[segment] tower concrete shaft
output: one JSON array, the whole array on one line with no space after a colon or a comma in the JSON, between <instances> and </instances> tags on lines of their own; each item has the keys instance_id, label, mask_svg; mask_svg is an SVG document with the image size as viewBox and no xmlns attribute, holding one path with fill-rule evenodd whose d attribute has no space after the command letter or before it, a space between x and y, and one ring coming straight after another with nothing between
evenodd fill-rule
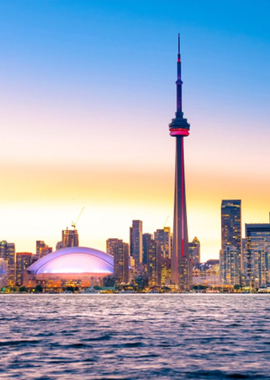
<instances>
[{"instance_id":1,"label":"tower concrete shaft","mask_svg":"<svg viewBox=\"0 0 270 380\"><path fill-rule=\"evenodd\" d=\"M171 278L172 284L176 285L181 290L187 290L190 288L192 277L192 270L191 261L189 256L188 235L187 221L186 200L185 181L184 158L184 137L189 135L190 126L186 119L183 117L182 106L182 92L181 67L180 44L180 36L178 34L177 76L176 87L177 109L175 115L175 117L169 125L170 135L176 137L176 152L175 175L174 211L173 240L171 267Z\"/></svg>"}]
</instances>

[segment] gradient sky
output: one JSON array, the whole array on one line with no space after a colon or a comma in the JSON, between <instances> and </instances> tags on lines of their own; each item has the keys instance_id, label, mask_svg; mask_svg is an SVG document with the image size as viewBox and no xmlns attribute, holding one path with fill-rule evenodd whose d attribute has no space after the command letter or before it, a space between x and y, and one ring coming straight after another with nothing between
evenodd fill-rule
<instances>
[{"instance_id":1,"label":"gradient sky","mask_svg":"<svg viewBox=\"0 0 270 380\"><path fill-rule=\"evenodd\" d=\"M168 225L172 226L175 140L169 136L168 125L175 113L175 95L177 32L181 32L181 41L184 113L191 125L191 134L185 141L186 176L189 238L198 237L201 242L203 260L218 257L220 246L220 208L222 199L242 199L243 225L250 222L267 223L270 209L270 74L269 70L270 52L270 2L241 0L212 1L198 0L175 1L151 0L96 0L67 1L57 0L1 0L0 5L0 113L1 137L0 238L16 244L16 251L35 251L35 240L43 240L54 247L61 238L61 231L75 220L84 205L85 209L78 224L81 245L104 249L106 238L117 237L128 241L129 229L132 219L142 219L145 233L163 227L168 215Z\"/></svg>"}]
</instances>

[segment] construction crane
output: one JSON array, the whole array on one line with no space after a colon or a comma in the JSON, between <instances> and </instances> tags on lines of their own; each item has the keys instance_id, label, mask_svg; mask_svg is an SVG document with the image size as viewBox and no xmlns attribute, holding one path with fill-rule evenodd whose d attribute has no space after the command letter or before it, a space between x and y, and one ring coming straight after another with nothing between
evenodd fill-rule
<instances>
[{"instance_id":1,"label":"construction crane","mask_svg":"<svg viewBox=\"0 0 270 380\"><path fill-rule=\"evenodd\" d=\"M81 212L80 210L79 216L78 216L76 221L71 223L71 225L75 231L77 223L83 212L85 208L86 207L82 207Z\"/></svg>"},{"instance_id":2,"label":"construction crane","mask_svg":"<svg viewBox=\"0 0 270 380\"><path fill-rule=\"evenodd\" d=\"M165 228L169 218L169 216L167 216L167 217L164 224L164 228Z\"/></svg>"}]
</instances>

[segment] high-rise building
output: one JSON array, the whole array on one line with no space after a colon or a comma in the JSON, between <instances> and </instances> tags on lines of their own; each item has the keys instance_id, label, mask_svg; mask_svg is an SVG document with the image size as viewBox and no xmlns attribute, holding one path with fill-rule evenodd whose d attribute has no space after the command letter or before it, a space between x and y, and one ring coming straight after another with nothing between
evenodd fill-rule
<instances>
[{"instance_id":1,"label":"high-rise building","mask_svg":"<svg viewBox=\"0 0 270 380\"><path fill-rule=\"evenodd\" d=\"M116 247L119 242L121 242L123 241L116 238L110 238L106 240L106 252L113 256L114 256L115 250L115 245Z\"/></svg>"},{"instance_id":2,"label":"high-rise building","mask_svg":"<svg viewBox=\"0 0 270 380\"><path fill-rule=\"evenodd\" d=\"M240 268L238 258L238 251L234 246L228 245L223 248L225 249L220 250L220 278L221 284L226 285L240 285L240 276L239 272Z\"/></svg>"},{"instance_id":3,"label":"high-rise building","mask_svg":"<svg viewBox=\"0 0 270 380\"><path fill-rule=\"evenodd\" d=\"M162 229L157 229L154 233L154 240L158 242L160 245L161 250L161 254L163 258L171 259L171 231L170 227L165 227Z\"/></svg>"},{"instance_id":4,"label":"high-rise building","mask_svg":"<svg viewBox=\"0 0 270 380\"><path fill-rule=\"evenodd\" d=\"M113 239L109 239L106 241L107 253L111 254L114 258L114 273L116 284L127 284L129 281L129 246L128 244L123 242L123 240L122 240L114 238Z\"/></svg>"},{"instance_id":5,"label":"high-rise building","mask_svg":"<svg viewBox=\"0 0 270 380\"><path fill-rule=\"evenodd\" d=\"M241 200L222 200L221 209L221 217L222 237L221 235L222 240L221 249L228 245L233 246L241 253Z\"/></svg>"},{"instance_id":6,"label":"high-rise building","mask_svg":"<svg viewBox=\"0 0 270 380\"><path fill-rule=\"evenodd\" d=\"M0 244L0 258L1 258L7 261L8 269L8 285L13 286L15 285L16 279L16 261L15 248L15 244L13 243L8 243L5 241L1 241Z\"/></svg>"},{"instance_id":7,"label":"high-rise building","mask_svg":"<svg viewBox=\"0 0 270 380\"><path fill-rule=\"evenodd\" d=\"M142 221L138 220L133 220L132 223L132 227L130 227L130 252L131 256L133 256L135 263L135 267L138 268L140 264L142 264L143 255L142 234Z\"/></svg>"},{"instance_id":8,"label":"high-rise building","mask_svg":"<svg viewBox=\"0 0 270 380\"><path fill-rule=\"evenodd\" d=\"M16 284L20 286L21 285L23 284L23 278L24 272L32 263L32 253L26 252L17 252L16 255Z\"/></svg>"},{"instance_id":9,"label":"high-rise building","mask_svg":"<svg viewBox=\"0 0 270 380\"><path fill-rule=\"evenodd\" d=\"M246 276L246 285L251 286L257 288L260 286L270 282L270 224L245 224L246 240L246 251L245 258L246 262L245 265L247 269Z\"/></svg>"},{"instance_id":10,"label":"high-rise building","mask_svg":"<svg viewBox=\"0 0 270 380\"><path fill-rule=\"evenodd\" d=\"M161 280L160 283L162 285L168 285L172 282L170 281L171 277L171 247L172 249L171 242L172 242L171 235L171 231L170 227L164 227L163 229L159 229L154 232L154 239L158 244L160 248L160 256L161 254L160 261Z\"/></svg>"},{"instance_id":11,"label":"high-rise building","mask_svg":"<svg viewBox=\"0 0 270 380\"><path fill-rule=\"evenodd\" d=\"M41 258L49 253L53 252L52 251L52 247L50 247L43 241L36 241L36 256L37 254L39 258Z\"/></svg>"},{"instance_id":12,"label":"high-rise building","mask_svg":"<svg viewBox=\"0 0 270 380\"><path fill-rule=\"evenodd\" d=\"M67 226L66 230L63 230L62 233L62 248L71 247L75 247L79 246L79 237L77 229L69 230Z\"/></svg>"},{"instance_id":13,"label":"high-rise building","mask_svg":"<svg viewBox=\"0 0 270 380\"><path fill-rule=\"evenodd\" d=\"M195 265L200 264L201 259L200 258L200 242L198 238L196 236L189 244L189 253L192 264Z\"/></svg>"},{"instance_id":14,"label":"high-rise building","mask_svg":"<svg viewBox=\"0 0 270 380\"><path fill-rule=\"evenodd\" d=\"M8 285L8 265L7 261L1 258L0 259L0 289Z\"/></svg>"},{"instance_id":15,"label":"high-rise building","mask_svg":"<svg viewBox=\"0 0 270 380\"><path fill-rule=\"evenodd\" d=\"M153 286L160 285L161 283L161 251L160 244L158 243L154 240L149 240L147 243L147 258L148 256L147 269L148 283L150 287Z\"/></svg>"},{"instance_id":16,"label":"high-rise building","mask_svg":"<svg viewBox=\"0 0 270 380\"><path fill-rule=\"evenodd\" d=\"M176 88L176 110L175 117L169 125L170 135L176 138L176 152L175 175L174 209L173 236L173 241L171 265L171 282L181 290L189 289L192 281L192 267L189 256L188 235L187 223L186 198L184 164L184 137L189 135L190 126L186 119L183 117L182 104L182 89L181 68L180 41L180 34L178 37L177 75Z\"/></svg>"},{"instance_id":17,"label":"high-rise building","mask_svg":"<svg viewBox=\"0 0 270 380\"><path fill-rule=\"evenodd\" d=\"M149 241L153 239L153 235L149 233L144 233L142 238L143 240L143 264L145 264L145 266L148 262L148 249L147 245Z\"/></svg>"},{"instance_id":18,"label":"high-rise building","mask_svg":"<svg viewBox=\"0 0 270 380\"><path fill-rule=\"evenodd\" d=\"M247 248L247 240L246 238L242 238L242 258L241 277L241 282L244 286L246 284L247 280L247 253L248 255Z\"/></svg>"},{"instance_id":19,"label":"high-rise building","mask_svg":"<svg viewBox=\"0 0 270 380\"><path fill-rule=\"evenodd\" d=\"M171 259L169 258L164 258L162 255L160 262L161 262L160 266L161 264L161 285L170 285L171 283Z\"/></svg>"},{"instance_id":20,"label":"high-rise building","mask_svg":"<svg viewBox=\"0 0 270 380\"><path fill-rule=\"evenodd\" d=\"M226 257L229 255L236 255L236 259L231 259L231 262L234 262L236 267L234 272L238 274L240 280L236 282L239 284L241 280L242 254L242 244L241 221L241 200L222 200L221 209L221 249L223 252L220 253ZM230 275L225 273L224 275L227 279L231 278ZM230 247L230 254L227 247Z\"/></svg>"}]
</instances>

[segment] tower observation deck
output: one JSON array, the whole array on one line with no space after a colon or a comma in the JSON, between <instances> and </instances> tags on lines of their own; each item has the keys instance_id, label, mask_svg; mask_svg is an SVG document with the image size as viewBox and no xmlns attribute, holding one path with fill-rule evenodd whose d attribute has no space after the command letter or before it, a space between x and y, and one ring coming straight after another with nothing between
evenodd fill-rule
<instances>
[{"instance_id":1,"label":"tower observation deck","mask_svg":"<svg viewBox=\"0 0 270 380\"><path fill-rule=\"evenodd\" d=\"M183 116L182 105L182 92L181 65L180 42L180 35L178 35L177 75L176 86L176 110L175 117L169 125L170 135L176 138L176 150L175 173L174 211L173 236L173 242L171 264L171 282L180 290L188 290L190 287L192 279L192 269L189 255L188 236L186 202L185 180L184 163L184 137L189 136L190 125Z\"/></svg>"}]
</instances>

